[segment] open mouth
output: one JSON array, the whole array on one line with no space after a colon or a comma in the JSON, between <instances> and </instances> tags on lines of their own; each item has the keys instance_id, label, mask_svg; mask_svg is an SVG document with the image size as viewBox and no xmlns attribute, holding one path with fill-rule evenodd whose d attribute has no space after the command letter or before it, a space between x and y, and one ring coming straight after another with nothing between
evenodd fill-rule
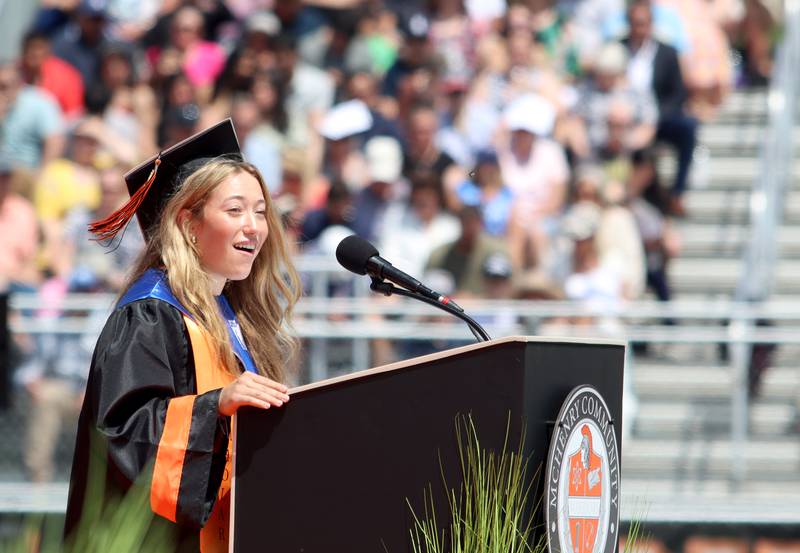
<instances>
[{"instance_id":1,"label":"open mouth","mask_svg":"<svg viewBox=\"0 0 800 553\"><path fill-rule=\"evenodd\" d=\"M245 253L254 254L256 249L256 243L241 243L239 244L234 244L234 248Z\"/></svg>"}]
</instances>

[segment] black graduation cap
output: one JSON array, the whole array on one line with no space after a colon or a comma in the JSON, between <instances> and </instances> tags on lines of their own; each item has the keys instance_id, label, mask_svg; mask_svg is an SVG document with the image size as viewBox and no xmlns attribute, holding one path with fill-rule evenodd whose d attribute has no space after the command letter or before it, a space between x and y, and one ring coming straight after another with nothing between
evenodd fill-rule
<instances>
[{"instance_id":1,"label":"black graduation cap","mask_svg":"<svg viewBox=\"0 0 800 553\"><path fill-rule=\"evenodd\" d=\"M131 199L122 207L104 219L91 224L88 229L100 240L112 240L130 221L135 213L143 233L148 239L156 226L164 207L171 196L176 192L187 177L211 159L221 156L229 156L241 158L241 152L232 121L228 118L170 147L131 170L124 176Z\"/></svg>"}]
</instances>

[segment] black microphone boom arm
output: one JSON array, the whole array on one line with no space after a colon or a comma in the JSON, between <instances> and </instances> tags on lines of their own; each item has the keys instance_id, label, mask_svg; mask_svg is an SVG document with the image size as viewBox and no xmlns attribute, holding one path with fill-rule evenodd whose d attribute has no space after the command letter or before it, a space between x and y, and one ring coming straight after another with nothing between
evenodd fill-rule
<instances>
[{"instance_id":1,"label":"black microphone boom arm","mask_svg":"<svg viewBox=\"0 0 800 553\"><path fill-rule=\"evenodd\" d=\"M478 342L482 342L492 340L485 329L476 321L459 308L458 309L448 304L433 300L422 294L403 289L381 280L375 277L371 277L371 282L370 289L376 292L389 296L394 294L418 300L443 310L459 318L464 321Z\"/></svg>"}]
</instances>

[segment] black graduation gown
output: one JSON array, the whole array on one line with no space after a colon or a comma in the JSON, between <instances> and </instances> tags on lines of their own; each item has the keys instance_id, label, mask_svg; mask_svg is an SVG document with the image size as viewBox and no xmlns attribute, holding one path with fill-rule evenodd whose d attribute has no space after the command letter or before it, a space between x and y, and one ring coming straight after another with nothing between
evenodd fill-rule
<instances>
[{"instance_id":1,"label":"black graduation gown","mask_svg":"<svg viewBox=\"0 0 800 553\"><path fill-rule=\"evenodd\" d=\"M161 299L148 298L119 307L110 316L99 338L95 349L79 424L71 478L65 530L67 536L79 525L89 473L90 446L97 450L97 444L107 447L106 496L125 493L139 476L148 487L153 480L154 462L165 427L168 405L172 399L197 394L194 359L190 338L181 311ZM223 475L228 445L229 419L218 415L219 388L193 397L188 438L179 473L179 486L175 500L175 525L155 515L156 524L168 524L182 551L199 551L199 531L210 515Z\"/></svg>"}]
</instances>

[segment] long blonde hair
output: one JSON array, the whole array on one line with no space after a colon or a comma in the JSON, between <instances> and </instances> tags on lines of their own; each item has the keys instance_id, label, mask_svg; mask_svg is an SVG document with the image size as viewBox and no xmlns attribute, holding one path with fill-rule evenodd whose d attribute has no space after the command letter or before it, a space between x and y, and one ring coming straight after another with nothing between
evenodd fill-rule
<instances>
[{"instance_id":1,"label":"long blonde hair","mask_svg":"<svg viewBox=\"0 0 800 553\"><path fill-rule=\"evenodd\" d=\"M247 278L226 283L225 294L236 315L248 348L260 373L278 381L284 381L288 360L297 348L297 340L288 333L292 311L301 294L300 279L292 263L281 221L276 212L263 179L254 165L240 160L222 157L209 161L186 178L183 184L165 206L157 229L150 238L129 279L126 289L150 268L165 269L172 292L193 318L208 334L212 349L231 374L238 375L241 371L230 344L228 330L212 291L211 280L201 265L197 249L190 241L189 218L178 216L184 210L188 210L194 219L201 217L203 208L214 189L225 180L241 172L250 173L259 183L265 198L268 234Z\"/></svg>"}]
</instances>

